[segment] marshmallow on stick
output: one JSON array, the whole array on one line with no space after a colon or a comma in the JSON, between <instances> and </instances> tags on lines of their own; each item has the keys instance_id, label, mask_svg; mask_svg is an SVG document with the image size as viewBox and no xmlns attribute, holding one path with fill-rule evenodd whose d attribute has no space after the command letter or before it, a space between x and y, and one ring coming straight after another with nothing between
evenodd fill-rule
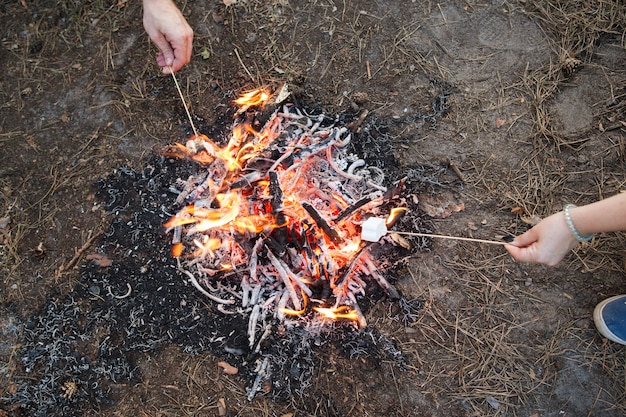
<instances>
[{"instance_id":1,"label":"marshmallow on stick","mask_svg":"<svg viewBox=\"0 0 626 417\"><path fill-rule=\"evenodd\" d=\"M369 217L362 225L361 239L364 241L375 242L379 241L384 236L388 233L385 219L374 217ZM441 235L426 233L418 233L394 231L393 233L404 235L428 237L467 241L483 243L503 245L508 243L505 241L496 241L480 239L461 237Z\"/></svg>"},{"instance_id":2,"label":"marshmallow on stick","mask_svg":"<svg viewBox=\"0 0 626 417\"><path fill-rule=\"evenodd\" d=\"M388 232L385 219L380 218L376 217L369 217L362 225L361 239L367 241L376 242Z\"/></svg>"}]
</instances>

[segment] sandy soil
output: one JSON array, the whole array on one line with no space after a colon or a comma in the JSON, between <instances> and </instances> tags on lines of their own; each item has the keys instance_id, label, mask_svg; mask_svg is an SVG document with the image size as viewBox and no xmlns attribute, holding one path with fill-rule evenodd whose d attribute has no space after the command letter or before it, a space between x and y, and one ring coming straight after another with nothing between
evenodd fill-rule
<instances>
[{"instance_id":1,"label":"sandy soil","mask_svg":"<svg viewBox=\"0 0 626 417\"><path fill-rule=\"evenodd\" d=\"M354 359L341 354L340 343L328 350L314 349L310 388L300 395L278 399L269 392L247 401L245 375L225 375L217 364L226 357L206 342L207 334L183 332L188 339L160 338L180 310L168 301L186 299L185 306L198 306L203 329L210 329L210 307L191 286L177 286L156 309L151 300L164 284L158 272L139 277L132 272L148 263L173 261L150 251L168 247L158 229L145 232L130 253L112 246L109 236L128 232L124 225L135 213L112 213L99 195L104 179L117 180L128 189L142 189L129 172L142 173L163 146L186 139L192 131L171 77L160 75L154 61L156 51L143 31L139 2L21 0L0 4L1 34L0 68L0 415L291 416L622 416L626 410L624 349L597 336L590 315L597 301L625 291L623 250L626 245L624 234L605 234L572 252L557 268L516 264L500 246L436 239L407 259L395 282L404 295L424 305L410 324L393 318L393 300L375 299L366 314L369 329L394 343L407 366L375 353ZM193 61L177 74L198 131L218 137L231 122L233 97L258 85L276 88L287 82L293 99L330 115L347 114L355 120L367 110L363 127L382 129L400 173L436 173L437 181L416 187L420 214L435 233L493 240L520 233L567 203L583 204L624 190L626 80L625 7L618 1L569 2L565 1L393 1L285 0L232 2L192 0L180 4L195 32ZM131 305L140 306L146 320L158 311L162 326L131 333ZM124 305L97 285L113 285L114 294L123 294L127 280L142 283ZM101 265L88 255L116 253L112 266ZM55 342L66 359L53 359Z\"/></svg>"}]
</instances>

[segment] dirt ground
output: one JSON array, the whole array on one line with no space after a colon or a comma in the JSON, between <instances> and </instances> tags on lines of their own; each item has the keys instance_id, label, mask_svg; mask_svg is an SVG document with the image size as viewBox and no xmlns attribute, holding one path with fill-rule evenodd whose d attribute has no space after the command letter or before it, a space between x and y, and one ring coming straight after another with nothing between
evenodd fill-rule
<instances>
[{"instance_id":1,"label":"dirt ground","mask_svg":"<svg viewBox=\"0 0 626 417\"><path fill-rule=\"evenodd\" d=\"M172 342L126 350L130 357L125 375L99 372L109 380L74 381L42 364L30 370L28 355L55 342L57 333L38 334L33 330L47 326L52 310L75 314L75 323L89 322L92 314L105 316L87 279L113 279L112 270L134 260L121 254L107 272L87 257L99 253L116 217L98 198L98 181L129 169L141 172L163 146L186 139L192 131L171 76L161 76L154 61L157 52L142 29L140 1L23 0L1 2L0 72L0 415L171 416L623 416L626 412L626 351L596 334L591 315L595 305L608 296L624 293L624 233L600 234L553 268L515 263L501 246L433 238L428 249L411 256L396 285L405 294L424 304L412 323L392 320L390 300L378 300L366 313L369 326L393 341L407 360L404 369L389 360L355 359L317 352L310 391L287 399L275 399L270 393L247 400L243 375L225 375L217 363L225 358L208 349L191 352ZM401 171L414 172L425 167L440 173L438 185L424 184L418 206L438 234L495 240L520 233L567 203L584 204L625 190L626 138L626 8L620 0L573 2L563 0L463 1L322 0L200 1L178 2L195 32L193 61L176 74L198 130L211 136L227 125L227 109L238 94L261 85L274 89L287 82L293 98L330 114L365 115L365 126L384 126ZM85 333L71 343L101 351L108 334ZM203 297L187 286L187 300ZM51 390L49 395L37 390L44 381Z\"/></svg>"}]
</instances>

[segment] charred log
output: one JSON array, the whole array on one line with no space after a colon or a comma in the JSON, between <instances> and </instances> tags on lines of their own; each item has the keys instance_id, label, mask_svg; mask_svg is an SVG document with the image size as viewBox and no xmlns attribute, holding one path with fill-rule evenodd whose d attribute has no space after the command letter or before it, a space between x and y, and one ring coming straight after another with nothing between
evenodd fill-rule
<instances>
[{"instance_id":1,"label":"charred log","mask_svg":"<svg viewBox=\"0 0 626 417\"><path fill-rule=\"evenodd\" d=\"M332 242L338 245L342 244L345 241L341 237L336 230L334 230L316 209L310 204L306 202L302 202L302 206L313 219L319 228L323 231L326 236L330 238Z\"/></svg>"}]
</instances>

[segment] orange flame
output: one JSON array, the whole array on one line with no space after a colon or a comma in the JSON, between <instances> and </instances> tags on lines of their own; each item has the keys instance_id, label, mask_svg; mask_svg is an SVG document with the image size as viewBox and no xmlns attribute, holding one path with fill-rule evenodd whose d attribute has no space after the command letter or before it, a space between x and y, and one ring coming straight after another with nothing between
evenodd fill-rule
<instances>
[{"instance_id":1,"label":"orange flame","mask_svg":"<svg viewBox=\"0 0 626 417\"><path fill-rule=\"evenodd\" d=\"M237 154L242 143L245 139L246 135L246 130L241 127L234 127L228 143L225 148L216 152L216 156L222 159L226 164L227 171L239 171L242 167Z\"/></svg>"},{"instance_id":2,"label":"orange flame","mask_svg":"<svg viewBox=\"0 0 626 417\"><path fill-rule=\"evenodd\" d=\"M360 246L360 242L358 241L352 241L345 245L340 249L340 251L348 254L351 254L356 253Z\"/></svg>"},{"instance_id":3,"label":"orange flame","mask_svg":"<svg viewBox=\"0 0 626 417\"><path fill-rule=\"evenodd\" d=\"M270 100L270 95L265 89L259 88L245 93L240 97L233 102L236 104L242 106L255 106L264 105Z\"/></svg>"},{"instance_id":4,"label":"orange flame","mask_svg":"<svg viewBox=\"0 0 626 417\"><path fill-rule=\"evenodd\" d=\"M257 214L239 215L245 212L241 205L243 200L238 192L229 192L216 195L216 199L219 204L220 208L212 208L196 207L192 205L187 206L180 210L178 214L165 223L165 227L169 229L178 226L196 224L188 230L188 233L204 232L210 229L227 227L243 234L247 232L258 234L265 231L267 232L279 227L283 227L287 224L277 224L273 215L269 214Z\"/></svg>"},{"instance_id":5,"label":"orange flame","mask_svg":"<svg viewBox=\"0 0 626 417\"><path fill-rule=\"evenodd\" d=\"M216 199L221 207L216 209L199 207L191 205L184 208L174 217L164 224L168 228L195 223L197 224L189 231L190 233L207 231L209 229L223 226L229 223L235 219L239 213L240 208L238 192L231 192L223 194L217 194Z\"/></svg>"},{"instance_id":6,"label":"orange flame","mask_svg":"<svg viewBox=\"0 0 626 417\"><path fill-rule=\"evenodd\" d=\"M181 243L177 243L172 246L172 256L176 258L181 256L183 252L183 244Z\"/></svg>"},{"instance_id":7,"label":"orange flame","mask_svg":"<svg viewBox=\"0 0 626 417\"><path fill-rule=\"evenodd\" d=\"M396 223L399 219L408 209L407 207L399 207L395 208L392 208L388 217L386 221L386 226L389 227Z\"/></svg>"},{"instance_id":8,"label":"orange flame","mask_svg":"<svg viewBox=\"0 0 626 417\"><path fill-rule=\"evenodd\" d=\"M334 320L342 319L346 319L354 321L358 321L359 319L357 311L347 306L339 306L341 307L333 308L313 307L313 311L314 310L322 315L323 317Z\"/></svg>"},{"instance_id":9,"label":"orange flame","mask_svg":"<svg viewBox=\"0 0 626 417\"><path fill-rule=\"evenodd\" d=\"M293 316L300 316L304 315L307 309L307 297L303 297L303 306L301 310L296 310L288 308L279 308L278 311L279 311L286 315Z\"/></svg>"},{"instance_id":10,"label":"orange flame","mask_svg":"<svg viewBox=\"0 0 626 417\"><path fill-rule=\"evenodd\" d=\"M206 237L202 243L198 239L194 239L194 243L198 248L200 253L208 253L212 256L215 251L221 248L222 243L219 239L211 238Z\"/></svg>"},{"instance_id":11,"label":"orange flame","mask_svg":"<svg viewBox=\"0 0 626 417\"><path fill-rule=\"evenodd\" d=\"M274 229L285 226L287 224L276 224L274 216L268 215L260 215L250 215L239 217L233 221L232 225L234 229L240 233L250 232L255 234L259 234L262 232L269 232Z\"/></svg>"}]
</instances>

